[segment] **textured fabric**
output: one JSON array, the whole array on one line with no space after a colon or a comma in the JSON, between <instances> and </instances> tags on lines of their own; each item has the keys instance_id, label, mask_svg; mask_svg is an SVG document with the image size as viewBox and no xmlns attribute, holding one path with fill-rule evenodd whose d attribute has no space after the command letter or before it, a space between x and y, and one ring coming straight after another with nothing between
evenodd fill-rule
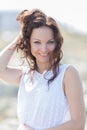
<instances>
[{"instance_id":1,"label":"textured fabric","mask_svg":"<svg viewBox=\"0 0 87 130\"><path fill-rule=\"evenodd\" d=\"M20 123L21 124L26 124L33 128L34 129L40 130L56 126L57 125L59 125L71 119L71 118L68 105L66 96L64 95L63 86L63 80L65 72L69 65L64 64L59 67L59 71L58 75L48 87L48 82L47 82L49 78L53 75L52 71L48 71L46 74L46 70L43 74L41 74L36 71L34 71L33 84L31 81L29 73L24 73L21 79L20 85L18 93L18 103L17 112ZM22 130L21 128L20 130ZM23 130L25 130L24 128Z\"/></svg>"}]
</instances>

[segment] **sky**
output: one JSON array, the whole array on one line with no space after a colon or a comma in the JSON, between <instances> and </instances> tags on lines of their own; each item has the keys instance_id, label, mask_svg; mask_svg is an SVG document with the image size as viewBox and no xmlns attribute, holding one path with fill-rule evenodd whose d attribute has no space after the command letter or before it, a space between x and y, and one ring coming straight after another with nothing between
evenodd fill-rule
<instances>
[{"instance_id":1,"label":"sky","mask_svg":"<svg viewBox=\"0 0 87 130\"><path fill-rule=\"evenodd\" d=\"M53 17L54 18L58 19L59 21L64 23L76 30L82 33L86 33L87 35L87 2L86 2L87 0L0 0L0 11L3 10L21 10L26 9L30 10L34 8L38 8L45 12L48 15Z\"/></svg>"}]
</instances>

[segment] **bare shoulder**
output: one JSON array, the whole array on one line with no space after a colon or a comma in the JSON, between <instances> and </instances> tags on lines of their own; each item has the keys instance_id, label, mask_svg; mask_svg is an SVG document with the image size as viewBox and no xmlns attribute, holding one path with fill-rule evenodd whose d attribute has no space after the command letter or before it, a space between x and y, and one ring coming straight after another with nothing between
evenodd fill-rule
<instances>
[{"instance_id":1,"label":"bare shoulder","mask_svg":"<svg viewBox=\"0 0 87 130\"><path fill-rule=\"evenodd\" d=\"M70 74L68 73L74 73L74 74L78 73L78 71L74 66L70 65L69 66L66 71L66 73Z\"/></svg>"},{"instance_id":2,"label":"bare shoulder","mask_svg":"<svg viewBox=\"0 0 87 130\"><path fill-rule=\"evenodd\" d=\"M79 79L80 81L80 76L78 71L74 66L70 65L67 69L65 73L65 75L64 80L68 80L68 82L70 78L72 80Z\"/></svg>"},{"instance_id":3,"label":"bare shoulder","mask_svg":"<svg viewBox=\"0 0 87 130\"><path fill-rule=\"evenodd\" d=\"M72 89L76 91L76 90L79 91L77 90L82 89L82 81L80 77L79 73L77 69L71 65L67 68L67 69L65 73L64 80L64 88L66 91L70 91L68 90Z\"/></svg>"}]
</instances>

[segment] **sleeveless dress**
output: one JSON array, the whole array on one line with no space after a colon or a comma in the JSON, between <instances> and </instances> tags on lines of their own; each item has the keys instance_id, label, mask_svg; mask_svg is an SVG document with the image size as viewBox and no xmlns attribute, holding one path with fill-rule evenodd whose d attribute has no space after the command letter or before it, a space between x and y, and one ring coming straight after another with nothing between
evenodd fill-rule
<instances>
[{"instance_id":1,"label":"sleeveless dress","mask_svg":"<svg viewBox=\"0 0 87 130\"><path fill-rule=\"evenodd\" d=\"M48 82L47 82L53 74L53 72L52 71L48 71L46 74L46 71L42 74L36 71L34 71L33 80L34 81L32 84L29 73L24 72L21 79L20 86L18 92L18 98L17 113L20 125L19 126L18 130L29 130L22 126L25 124L26 124L34 129L32 130L42 130L63 124L65 122L70 120L71 118L71 117L67 100L66 96L64 95L63 86L63 80L66 69L71 65L66 64L62 64L61 66L60 64L58 75L48 86Z\"/></svg>"}]
</instances>

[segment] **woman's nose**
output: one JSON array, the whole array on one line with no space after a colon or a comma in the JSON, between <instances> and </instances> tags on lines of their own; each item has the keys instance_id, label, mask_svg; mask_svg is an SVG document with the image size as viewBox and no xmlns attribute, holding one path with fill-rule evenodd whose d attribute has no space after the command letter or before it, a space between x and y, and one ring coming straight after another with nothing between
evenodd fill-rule
<instances>
[{"instance_id":1,"label":"woman's nose","mask_svg":"<svg viewBox=\"0 0 87 130\"><path fill-rule=\"evenodd\" d=\"M46 52L48 49L47 45L42 45L41 47L41 51Z\"/></svg>"}]
</instances>

